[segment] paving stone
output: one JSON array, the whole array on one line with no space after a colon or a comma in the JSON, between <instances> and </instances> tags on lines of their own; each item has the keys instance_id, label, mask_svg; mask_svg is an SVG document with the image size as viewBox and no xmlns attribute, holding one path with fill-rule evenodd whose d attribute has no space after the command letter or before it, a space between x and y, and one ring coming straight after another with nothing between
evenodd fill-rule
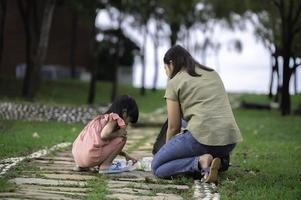
<instances>
[{"instance_id":1,"label":"paving stone","mask_svg":"<svg viewBox=\"0 0 301 200\"><path fill-rule=\"evenodd\" d=\"M104 176L106 176L110 179L113 179L117 177L118 178L131 178L129 179L138 178L153 177L155 178L152 173L152 172L137 171L134 171L130 172L126 172L118 174L109 174Z\"/></svg>"},{"instance_id":2,"label":"paving stone","mask_svg":"<svg viewBox=\"0 0 301 200\"><path fill-rule=\"evenodd\" d=\"M142 146L145 147L153 147L153 144L147 141L148 142L143 143Z\"/></svg>"},{"instance_id":3,"label":"paving stone","mask_svg":"<svg viewBox=\"0 0 301 200\"><path fill-rule=\"evenodd\" d=\"M26 194L35 192L36 193L49 194L51 197L53 194L56 195L71 196L74 197L81 197L81 198L87 194L80 192L58 191L54 190L40 189L31 189L29 190L22 188L18 190L18 193L21 193Z\"/></svg>"},{"instance_id":4,"label":"paving stone","mask_svg":"<svg viewBox=\"0 0 301 200\"><path fill-rule=\"evenodd\" d=\"M131 194L146 195L148 196L151 195L151 191L150 190L142 189L131 188L127 187L122 187L124 188L111 188L107 189L110 191L108 192L114 193L118 193Z\"/></svg>"},{"instance_id":5,"label":"paving stone","mask_svg":"<svg viewBox=\"0 0 301 200\"><path fill-rule=\"evenodd\" d=\"M157 197L155 197L155 199L159 199L170 200L182 200L184 199L180 196L175 194L159 193L156 193Z\"/></svg>"},{"instance_id":6,"label":"paving stone","mask_svg":"<svg viewBox=\"0 0 301 200\"><path fill-rule=\"evenodd\" d=\"M82 193L86 193L92 191L92 189L91 188L75 187L69 187L63 186L65 187L56 186L58 187L53 186L49 186L35 185L24 185L26 184L22 185L21 186L22 189L31 190L43 190L52 191L69 192Z\"/></svg>"},{"instance_id":7,"label":"paving stone","mask_svg":"<svg viewBox=\"0 0 301 200\"><path fill-rule=\"evenodd\" d=\"M54 156L56 157L42 157L34 159L36 160L49 160L64 161L70 161L74 162L74 159L70 157L60 157Z\"/></svg>"},{"instance_id":8,"label":"paving stone","mask_svg":"<svg viewBox=\"0 0 301 200\"><path fill-rule=\"evenodd\" d=\"M123 200L132 200L136 199L143 200L149 200L154 199L150 196L146 196L129 194L119 193L116 193L108 195L105 197L109 198Z\"/></svg>"},{"instance_id":9,"label":"paving stone","mask_svg":"<svg viewBox=\"0 0 301 200\"><path fill-rule=\"evenodd\" d=\"M126 145L127 146L129 146L136 143L135 141L131 140L127 140Z\"/></svg>"},{"instance_id":10,"label":"paving stone","mask_svg":"<svg viewBox=\"0 0 301 200\"><path fill-rule=\"evenodd\" d=\"M71 152L71 150L67 152L59 152L54 154L54 156L58 157L62 157L73 158L73 156Z\"/></svg>"},{"instance_id":11,"label":"paving stone","mask_svg":"<svg viewBox=\"0 0 301 200\"><path fill-rule=\"evenodd\" d=\"M141 182L145 181L145 178L140 177L142 178L138 177L140 178L120 178L118 177L113 180L120 181L128 181L137 182Z\"/></svg>"},{"instance_id":12,"label":"paving stone","mask_svg":"<svg viewBox=\"0 0 301 200\"><path fill-rule=\"evenodd\" d=\"M190 188L186 185L181 185L163 184L165 185L159 184L146 184L142 182L143 183L137 183L129 181L118 181L110 180L108 183L108 187L111 188L122 188L128 186L135 187L133 188L148 189L169 189L171 188L179 190L187 190Z\"/></svg>"},{"instance_id":13,"label":"paving stone","mask_svg":"<svg viewBox=\"0 0 301 200\"><path fill-rule=\"evenodd\" d=\"M139 147L138 150L141 151L151 152L153 148L154 147Z\"/></svg>"},{"instance_id":14,"label":"paving stone","mask_svg":"<svg viewBox=\"0 0 301 200\"><path fill-rule=\"evenodd\" d=\"M182 200L183 198L181 196L173 194L163 193L157 193L154 197L151 190L142 189L130 188L113 188L108 191L112 193L126 194L130 194L139 195L139 200L141 195L142 196L151 196L151 198L156 199L160 197L166 197L162 199L178 200ZM148 198L150 197L146 197Z\"/></svg>"},{"instance_id":15,"label":"paving stone","mask_svg":"<svg viewBox=\"0 0 301 200\"><path fill-rule=\"evenodd\" d=\"M82 187L86 187L88 183L80 181L55 180L51 179L37 178L16 178L12 180L18 185L25 184L43 185L46 186L67 186Z\"/></svg>"},{"instance_id":16,"label":"paving stone","mask_svg":"<svg viewBox=\"0 0 301 200\"><path fill-rule=\"evenodd\" d=\"M92 176L79 174L41 174L41 175L46 177L48 179L52 179L69 180L88 180L97 179L97 177L96 176Z\"/></svg>"},{"instance_id":17,"label":"paving stone","mask_svg":"<svg viewBox=\"0 0 301 200\"><path fill-rule=\"evenodd\" d=\"M170 194L166 194L162 195L160 194L157 196L150 196L138 195L128 194L120 193L116 193L106 196L109 198L113 198L123 200L131 200L135 199L144 200L182 200L183 198L177 195Z\"/></svg>"},{"instance_id":18,"label":"paving stone","mask_svg":"<svg viewBox=\"0 0 301 200\"><path fill-rule=\"evenodd\" d=\"M34 174L38 172L40 174L67 174L65 175L79 174L90 175L89 173L85 172L78 172L72 171L71 167L70 169L66 170L41 170L37 171L31 170L27 170L21 171L27 174Z\"/></svg>"},{"instance_id":19,"label":"paving stone","mask_svg":"<svg viewBox=\"0 0 301 200\"><path fill-rule=\"evenodd\" d=\"M57 194L49 194L42 192L33 192L27 191L29 192L18 193L14 192L8 193L0 193L0 198L4 198L6 199L10 198L21 199L29 199L27 198L34 199L57 200L57 199L64 200L70 200L77 199L74 197L68 197L63 195Z\"/></svg>"},{"instance_id":20,"label":"paving stone","mask_svg":"<svg viewBox=\"0 0 301 200\"><path fill-rule=\"evenodd\" d=\"M75 165L74 162L67 161L63 161L49 160L34 160L30 163L34 163L41 164L39 163L45 164L49 164L53 165L54 164L58 165L73 166Z\"/></svg>"},{"instance_id":21,"label":"paving stone","mask_svg":"<svg viewBox=\"0 0 301 200\"><path fill-rule=\"evenodd\" d=\"M72 170L74 166L70 167L72 166L67 166L61 165L63 166L55 165L57 166L51 165L39 164L41 165L36 166L39 167L40 170L44 170L57 171L61 170L73 172L73 170Z\"/></svg>"},{"instance_id":22,"label":"paving stone","mask_svg":"<svg viewBox=\"0 0 301 200\"><path fill-rule=\"evenodd\" d=\"M138 150L131 153L131 155L135 156L133 155L141 157L146 157L153 156L151 152L141 151L142 150Z\"/></svg>"},{"instance_id":23,"label":"paving stone","mask_svg":"<svg viewBox=\"0 0 301 200\"><path fill-rule=\"evenodd\" d=\"M143 135L132 135L131 137L130 135L128 139L131 140L140 140L146 137Z\"/></svg>"}]
</instances>

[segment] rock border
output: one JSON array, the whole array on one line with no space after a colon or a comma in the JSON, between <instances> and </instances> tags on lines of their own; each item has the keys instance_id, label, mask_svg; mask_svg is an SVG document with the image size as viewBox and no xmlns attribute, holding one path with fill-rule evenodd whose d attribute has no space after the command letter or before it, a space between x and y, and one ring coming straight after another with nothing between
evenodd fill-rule
<instances>
[{"instance_id":1,"label":"rock border","mask_svg":"<svg viewBox=\"0 0 301 200\"><path fill-rule=\"evenodd\" d=\"M70 142L67 142L63 143L57 144L48 149L48 148L43 149L35 152L27 156L21 157L17 157L7 158L0 161L0 168L1 172L0 173L0 177L1 177L7 173L11 168L15 166L22 161L26 159L28 159L39 158L48 154L52 152L60 149L65 148L71 145L71 143Z\"/></svg>"}]
</instances>

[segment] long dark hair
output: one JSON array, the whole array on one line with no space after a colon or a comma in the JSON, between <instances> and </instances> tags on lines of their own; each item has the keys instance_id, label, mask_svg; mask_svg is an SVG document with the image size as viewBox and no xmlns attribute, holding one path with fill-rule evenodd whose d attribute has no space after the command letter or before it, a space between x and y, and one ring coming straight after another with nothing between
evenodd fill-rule
<instances>
[{"instance_id":1,"label":"long dark hair","mask_svg":"<svg viewBox=\"0 0 301 200\"><path fill-rule=\"evenodd\" d=\"M179 45L176 45L172 47L165 53L164 60L163 58L164 63L168 65L172 63L174 67L173 71L171 75L171 78L173 78L180 70L185 69L189 75L194 76L201 76L201 75L196 73L195 68L197 66L207 71L213 71L213 69L207 67L202 65L195 60L186 49Z\"/></svg>"},{"instance_id":2,"label":"long dark hair","mask_svg":"<svg viewBox=\"0 0 301 200\"><path fill-rule=\"evenodd\" d=\"M138 121L139 115L139 110L136 102L133 98L128 95L121 95L115 99L110 107L105 113L106 114L112 113L112 112L117 114L121 117L123 116L122 114L124 111L125 110L127 111L127 115L130 116L131 120L131 123L135 123Z\"/></svg>"}]
</instances>

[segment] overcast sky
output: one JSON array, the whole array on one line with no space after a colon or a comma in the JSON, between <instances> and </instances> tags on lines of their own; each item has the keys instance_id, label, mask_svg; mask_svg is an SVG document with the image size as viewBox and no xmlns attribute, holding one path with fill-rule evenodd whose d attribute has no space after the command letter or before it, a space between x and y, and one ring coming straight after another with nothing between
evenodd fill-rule
<instances>
[{"instance_id":1,"label":"overcast sky","mask_svg":"<svg viewBox=\"0 0 301 200\"><path fill-rule=\"evenodd\" d=\"M237 30L233 31L228 30L217 25L214 32L210 34L214 42L218 42L221 43L221 48L218 55L211 52L206 57L206 65L217 70L221 77L228 92L246 92L267 93L270 79L270 57L269 53L265 48L260 41L257 41L253 33L253 28L251 24L248 24L246 30L242 31ZM147 40L146 61L146 87L152 87L154 68L154 52L152 39L148 36ZM163 56L170 46L168 38L160 42L159 55L159 67L158 88L165 88L167 80L163 65ZM116 27L117 24L111 21L105 11L100 11L97 17L96 26L104 28L112 27ZM142 44L142 37L139 31L131 28L128 24L132 19L128 18L123 25L123 28L128 36L140 44ZM133 78L133 85L139 87L141 84L141 65L140 61L137 57L135 60ZM239 39L242 43L242 52L239 53L230 49L228 43L234 39ZM204 35L199 31L193 31L191 34L191 44L193 44L195 40L201 41L204 39ZM191 53L200 63L204 64L200 55L195 55L192 51ZM168 26L165 26L166 37L170 33ZM151 21L149 25L151 33L153 29L153 24ZM300 68L297 74L300 81L301 75ZM298 91L301 91L301 82L298 86ZM292 81L291 79L291 86L293 86Z\"/></svg>"}]
</instances>

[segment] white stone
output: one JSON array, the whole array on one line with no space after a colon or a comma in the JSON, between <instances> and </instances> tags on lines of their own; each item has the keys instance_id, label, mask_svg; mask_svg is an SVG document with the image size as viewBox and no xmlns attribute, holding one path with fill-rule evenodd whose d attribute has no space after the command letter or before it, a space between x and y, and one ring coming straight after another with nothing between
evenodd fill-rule
<instances>
[{"instance_id":1,"label":"white stone","mask_svg":"<svg viewBox=\"0 0 301 200\"><path fill-rule=\"evenodd\" d=\"M32 184L46 186L70 186L83 187L87 186L87 183L85 182L79 181L55 180L51 179L35 178L16 178L12 180L18 185L27 184Z\"/></svg>"}]
</instances>

